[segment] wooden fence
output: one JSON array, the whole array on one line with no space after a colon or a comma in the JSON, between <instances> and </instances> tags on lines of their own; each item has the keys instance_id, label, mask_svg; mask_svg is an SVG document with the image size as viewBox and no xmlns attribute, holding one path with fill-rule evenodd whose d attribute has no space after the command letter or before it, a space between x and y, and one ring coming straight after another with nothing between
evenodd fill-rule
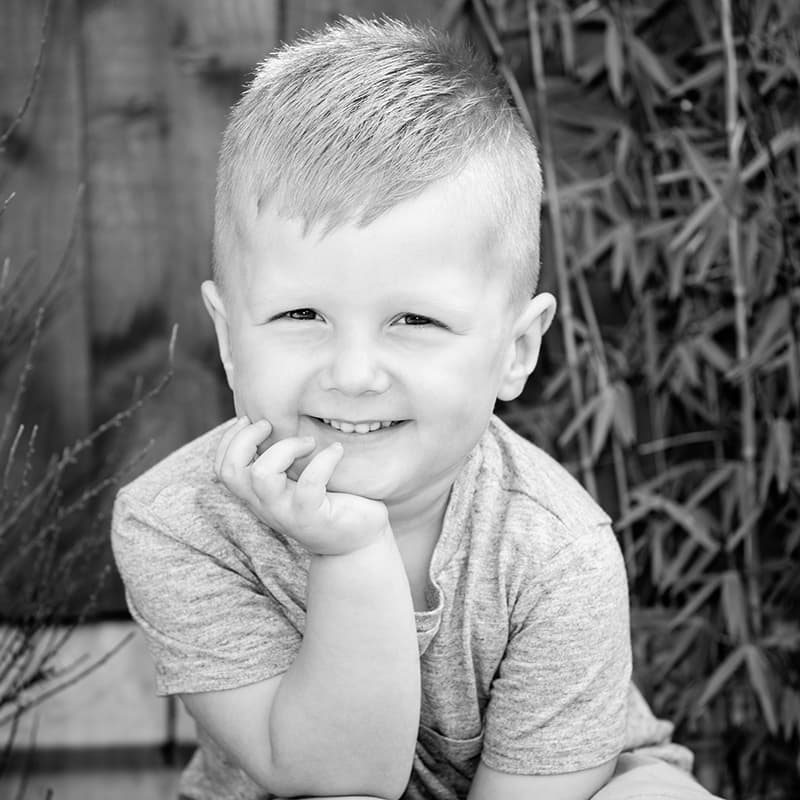
<instances>
[{"instance_id":1,"label":"wooden fence","mask_svg":"<svg viewBox=\"0 0 800 800\"><path fill-rule=\"evenodd\" d=\"M212 329L199 298L199 283L209 274L213 192L218 142L229 110L254 64L281 41L291 40L301 29L317 27L341 13L366 16L378 13L428 20L453 3L400 0L51 0L3 0L0 16L0 131L12 125L29 98L29 106L0 154L0 202L14 194L0 222L0 260L8 259L12 275L24 272L32 290L44 286L67 254L54 315L36 352L35 366L20 414L20 421L39 424L39 462L87 433L157 383L166 370L170 331L178 324L173 377L166 390L156 397L96 457L94 466L120 463L152 441L153 445L136 466L138 471L230 414L231 406L218 364ZM0 416L9 405L19 372L10 368L0 375ZM101 603L101 613L119 614L124 608L119 583L113 580Z\"/></svg>"}]
</instances>

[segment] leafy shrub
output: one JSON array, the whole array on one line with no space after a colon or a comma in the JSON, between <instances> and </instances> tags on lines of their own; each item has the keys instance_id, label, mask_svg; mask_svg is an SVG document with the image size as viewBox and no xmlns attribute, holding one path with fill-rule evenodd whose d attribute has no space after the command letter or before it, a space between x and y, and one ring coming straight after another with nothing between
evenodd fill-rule
<instances>
[{"instance_id":1,"label":"leafy shrub","mask_svg":"<svg viewBox=\"0 0 800 800\"><path fill-rule=\"evenodd\" d=\"M777 0L672 2L661 0L509 0L467 3L471 28L493 52L540 144L546 183L544 271L556 283L561 329L546 336L542 362L529 395L500 410L511 424L569 464L591 492L614 514L631 581L636 678L658 713L678 723L678 738L696 749L698 775L709 787L730 798L786 798L798 796L800 721L800 176L800 8Z\"/></svg>"}]
</instances>

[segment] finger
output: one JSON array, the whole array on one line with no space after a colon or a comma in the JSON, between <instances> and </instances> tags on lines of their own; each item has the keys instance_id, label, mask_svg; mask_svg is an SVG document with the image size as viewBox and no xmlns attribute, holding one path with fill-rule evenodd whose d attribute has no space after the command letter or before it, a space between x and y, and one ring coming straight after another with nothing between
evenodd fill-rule
<instances>
[{"instance_id":1,"label":"finger","mask_svg":"<svg viewBox=\"0 0 800 800\"><path fill-rule=\"evenodd\" d=\"M239 417L231 421L231 422L225 430L219 443L215 457L215 466L214 464L215 473L219 475L222 462L224 458L231 441L238 431L242 429L250 421L245 417Z\"/></svg>"},{"instance_id":2,"label":"finger","mask_svg":"<svg viewBox=\"0 0 800 800\"><path fill-rule=\"evenodd\" d=\"M343 456L343 448L341 443L336 442L318 453L309 463L298 478L293 499L296 510L301 513L316 510L321 506L326 494L328 482Z\"/></svg>"},{"instance_id":3,"label":"finger","mask_svg":"<svg viewBox=\"0 0 800 800\"><path fill-rule=\"evenodd\" d=\"M269 437L272 430L271 424L266 420L261 420L255 423L250 423L248 419L232 436L225 453L220 463L219 475L222 481L230 488L245 489L248 482L247 470L257 456L258 446Z\"/></svg>"},{"instance_id":4,"label":"finger","mask_svg":"<svg viewBox=\"0 0 800 800\"><path fill-rule=\"evenodd\" d=\"M252 478L259 483L259 488L272 492L279 490L286 484L286 472L296 460L312 451L315 445L314 437L288 437L277 442L270 447L253 462L251 469ZM275 481L279 476L280 482Z\"/></svg>"}]
</instances>

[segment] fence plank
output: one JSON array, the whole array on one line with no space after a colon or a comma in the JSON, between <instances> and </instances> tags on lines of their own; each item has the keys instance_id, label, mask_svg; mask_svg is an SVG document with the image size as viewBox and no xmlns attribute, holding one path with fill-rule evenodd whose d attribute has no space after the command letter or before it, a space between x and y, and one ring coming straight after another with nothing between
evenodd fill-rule
<instances>
[{"instance_id":1,"label":"fence plank","mask_svg":"<svg viewBox=\"0 0 800 800\"><path fill-rule=\"evenodd\" d=\"M74 0L52 3L40 78L26 115L1 157L2 163L2 199L12 192L16 194L1 222L0 261L10 258L12 273L25 270L33 297L58 269L75 226L75 240L64 269L61 292L53 310L54 315L36 354L36 367L23 407L23 420L39 424L44 458L87 432L89 425L89 355L85 300L85 261L79 200L82 136L76 7ZM0 114L4 118L0 130L5 130L28 94L40 44L45 0L6 0L0 32ZM16 377L14 369L2 379L11 383L0 397L0 417L4 412Z\"/></svg>"},{"instance_id":2,"label":"fence plank","mask_svg":"<svg viewBox=\"0 0 800 800\"><path fill-rule=\"evenodd\" d=\"M213 329L202 305L198 285L210 272L213 203L218 144L230 106L239 96L246 73L277 41L277 3L260 0L162 0L158 3L108 2L87 5L84 21L91 190L90 217L94 345L96 370L94 405L98 420L126 404L138 377L145 388L156 383L165 365L167 336L173 323L180 325L173 374L169 386L107 444L117 461L137 454L150 442L149 453L138 462L138 472L230 414L233 408L218 365ZM124 609L121 587L114 581L101 599L104 612Z\"/></svg>"},{"instance_id":3,"label":"fence plank","mask_svg":"<svg viewBox=\"0 0 800 800\"><path fill-rule=\"evenodd\" d=\"M254 66L278 41L278 3L261 0L166 0L166 17L170 29L166 81L170 114L170 132L168 147L172 191L170 253L170 318L180 324L179 347L189 349L193 356L215 363L213 331L200 299L199 284L210 274L211 246L216 167L219 143L230 107L240 96L243 81Z\"/></svg>"},{"instance_id":4,"label":"fence plank","mask_svg":"<svg viewBox=\"0 0 800 800\"><path fill-rule=\"evenodd\" d=\"M159 308L165 291L167 255L170 232L170 206L166 144L169 122L163 89L163 51L159 16L153 3L113 1L84 4L83 32L86 92L88 175L89 184L88 223L90 232L92 333L101 340L122 336L131 328L137 316Z\"/></svg>"}]
</instances>

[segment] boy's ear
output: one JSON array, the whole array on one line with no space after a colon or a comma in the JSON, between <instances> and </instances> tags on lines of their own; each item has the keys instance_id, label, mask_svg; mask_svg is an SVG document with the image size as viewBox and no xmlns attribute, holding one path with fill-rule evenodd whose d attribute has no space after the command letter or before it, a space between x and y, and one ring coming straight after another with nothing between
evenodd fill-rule
<instances>
[{"instance_id":1,"label":"boy's ear","mask_svg":"<svg viewBox=\"0 0 800 800\"><path fill-rule=\"evenodd\" d=\"M529 300L518 317L512 331L512 339L509 345L506 363L497 396L500 400L511 401L520 395L529 376L533 371L538 361L542 337L552 323L556 309L556 300L551 294L544 292Z\"/></svg>"},{"instance_id":2,"label":"boy's ear","mask_svg":"<svg viewBox=\"0 0 800 800\"><path fill-rule=\"evenodd\" d=\"M230 345L230 336L226 309L223 299L216 284L210 280L202 282L201 293L204 304L214 325L221 360L229 386L233 391L233 375L234 371L232 355Z\"/></svg>"}]
</instances>

